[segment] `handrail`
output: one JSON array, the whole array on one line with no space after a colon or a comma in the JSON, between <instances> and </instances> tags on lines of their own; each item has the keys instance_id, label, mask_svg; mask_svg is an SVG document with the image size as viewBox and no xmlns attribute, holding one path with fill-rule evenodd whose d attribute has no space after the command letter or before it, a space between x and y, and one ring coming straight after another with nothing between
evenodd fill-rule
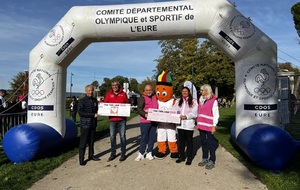
<instances>
[{"instance_id":1,"label":"handrail","mask_svg":"<svg viewBox=\"0 0 300 190\"><path fill-rule=\"evenodd\" d=\"M0 114L0 139L3 139L4 136L7 131L13 127L17 125L24 124L22 123L27 123L27 112L25 111L26 112L10 113Z\"/></svg>"}]
</instances>

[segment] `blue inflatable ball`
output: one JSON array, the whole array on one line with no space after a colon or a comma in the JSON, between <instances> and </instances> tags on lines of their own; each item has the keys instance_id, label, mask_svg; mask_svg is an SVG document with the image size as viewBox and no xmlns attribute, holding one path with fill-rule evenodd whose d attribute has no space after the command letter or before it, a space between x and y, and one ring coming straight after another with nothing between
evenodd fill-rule
<instances>
[{"instance_id":1,"label":"blue inflatable ball","mask_svg":"<svg viewBox=\"0 0 300 190\"><path fill-rule=\"evenodd\" d=\"M243 129L238 135L236 139L234 129L231 130L231 136L234 141L241 149L255 164L259 166L276 172L283 168L289 163L296 152L296 147L293 138L285 131L278 127L266 124L256 124ZM235 128L235 124L231 127Z\"/></svg>"},{"instance_id":2,"label":"blue inflatable ball","mask_svg":"<svg viewBox=\"0 0 300 190\"><path fill-rule=\"evenodd\" d=\"M67 119L66 122L67 126L66 130L66 134L64 138L54 129L46 124L38 123L22 124L14 127L9 130L5 135L3 139L3 149L5 153L10 160L15 163L19 163L29 161L37 157L42 157L50 152L68 144L68 143L75 142L77 135L77 129L76 124L72 121Z\"/></svg>"},{"instance_id":3,"label":"blue inflatable ball","mask_svg":"<svg viewBox=\"0 0 300 190\"><path fill-rule=\"evenodd\" d=\"M300 141L296 140L294 140L295 144L295 145L298 151L300 148Z\"/></svg>"},{"instance_id":4,"label":"blue inflatable ball","mask_svg":"<svg viewBox=\"0 0 300 190\"><path fill-rule=\"evenodd\" d=\"M75 143L76 141L77 136L78 134L78 130L77 126L74 122L74 121L68 118L66 118L66 129L65 136L62 140L62 144L61 145L63 146Z\"/></svg>"}]
</instances>

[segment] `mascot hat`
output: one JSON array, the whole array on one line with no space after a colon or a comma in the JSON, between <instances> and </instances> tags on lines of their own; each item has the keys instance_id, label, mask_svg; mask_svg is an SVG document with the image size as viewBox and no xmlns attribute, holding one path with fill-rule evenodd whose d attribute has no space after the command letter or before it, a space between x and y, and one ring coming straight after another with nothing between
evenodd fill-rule
<instances>
[{"instance_id":1,"label":"mascot hat","mask_svg":"<svg viewBox=\"0 0 300 190\"><path fill-rule=\"evenodd\" d=\"M163 71L156 76L156 81L157 85L159 85L172 86L172 79L171 74L167 71Z\"/></svg>"}]
</instances>

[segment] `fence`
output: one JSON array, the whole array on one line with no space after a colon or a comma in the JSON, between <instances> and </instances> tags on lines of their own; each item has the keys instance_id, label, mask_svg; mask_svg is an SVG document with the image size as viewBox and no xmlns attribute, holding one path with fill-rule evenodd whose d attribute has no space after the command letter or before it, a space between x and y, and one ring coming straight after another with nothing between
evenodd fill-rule
<instances>
[{"instance_id":1,"label":"fence","mask_svg":"<svg viewBox=\"0 0 300 190\"><path fill-rule=\"evenodd\" d=\"M21 112L19 113L14 113L0 114L0 137L2 140L4 136L7 131L14 126L25 123L27 123L27 112Z\"/></svg>"}]
</instances>

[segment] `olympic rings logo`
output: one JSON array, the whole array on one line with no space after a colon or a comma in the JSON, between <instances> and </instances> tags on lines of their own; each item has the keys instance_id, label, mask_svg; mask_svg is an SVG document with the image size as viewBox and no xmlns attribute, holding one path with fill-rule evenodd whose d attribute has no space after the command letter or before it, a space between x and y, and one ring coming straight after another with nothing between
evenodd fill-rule
<instances>
[{"instance_id":1,"label":"olympic rings logo","mask_svg":"<svg viewBox=\"0 0 300 190\"><path fill-rule=\"evenodd\" d=\"M32 90L31 93L32 95L41 96L45 94L44 90L40 90L36 89L37 90Z\"/></svg>"},{"instance_id":2,"label":"olympic rings logo","mask_svg":"<svg viewBox=\"0 0 300 190\"><path fill-rule=\"evenodd\" d=\"M234 27L234 32L238 34L239 35L244 35L244 31L237 26Z\"/></svg>"},{"instance_id":3,"label":"olympic rings logo","mask_svg":"<svg viewBox=\"0 0 300 190\"><path fill-rule=\"evenodd\" d=\"M60 40L61 36L59 34L55 35L52 39L52 42L55 43Z\"/></svg>"},{"instance_id":4,"label":"olympic rings logo","mask_svg":"<svg viewBox=\"0 0 300 190\"><path fill-rule=\"evenodd\" d=\"M258 88L258 87L254 89L254 92L260 95L266 95L271 92L271 89L269 87L265 88Z\"/></svg>"}]
</instances>

